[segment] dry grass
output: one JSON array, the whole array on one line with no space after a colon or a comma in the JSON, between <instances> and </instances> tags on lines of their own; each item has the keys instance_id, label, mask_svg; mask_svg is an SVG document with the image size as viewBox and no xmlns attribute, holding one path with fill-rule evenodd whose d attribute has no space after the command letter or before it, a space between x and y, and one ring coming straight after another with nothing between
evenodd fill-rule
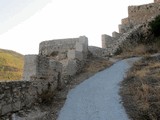
<instances>
[{"instance_id":1,"label":"dry grass","mask_svg":"<svg viewBox=\"0 0 160 120\"><path fill-rule=\"evenodd\" d=\"M160 56L156 57L147 57L143 59L139 62L135 63L134 67L129 71L127 76L125 80L123 81L121 90L120 94L122 95L122 99L127 112L132 120L160 120L160 71Z\"/></svg>"},{"instance_id":2,"label":"dry grass","mask_svg":"<svg viewBox=\"0 0 160 120\"><path fill-rule=\"evenodd\" d=\"M93 57L89 57L87 61L86 65L83 71L83 72L87 72L96 73L103 70L107 67L112 65L113 63L106 59L94 57L92 56Z\"/></svg>"},{"instance_id":3,"label":"dry grass","mask_svg":"<svg viewBox=\"0 0 160 120\"><path fill-rule=\"evenodd\" d=\"M155 47L155 45L152 45L148 46L150 45L138 44L137 47L136 45L134 49L127 48L129 49L125 48L126 49L121 48L122 50L121 49L122 52L114 57L118 58L122 58L122 59L131 57L140 56L148 56L154 53L156 53L160 50L159 49L158 47Z\"/></svg>"},{"instance_id":4,"label":"dry grass","mask_svg":"<svg viewBox=\"0 0 160 120\"><path fill-rule=\"evenodd\" d=\"M13 51L0 49L0 80L20 80L22 78L23 66L24 62L23 57L24 56L20 54Z\"/></svg>"},{"instance_id":5,"label":"dry grass","mask_svg":"<svg viewBox=\"0 0 160 120\"><path fill-rule=\"evenodd\" d=\"M141 44L136 47L135 48L133 52L135 54L139 55L143 55L147 53L147 49L145 45Z\"/></svg>"}]
</instances>

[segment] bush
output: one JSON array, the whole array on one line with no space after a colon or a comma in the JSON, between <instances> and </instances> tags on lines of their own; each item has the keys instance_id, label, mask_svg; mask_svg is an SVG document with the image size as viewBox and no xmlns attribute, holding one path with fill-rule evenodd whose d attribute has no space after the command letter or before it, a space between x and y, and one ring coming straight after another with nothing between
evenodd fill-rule
<instances>
[{"instance_id":1,"label":"bush","mask_svg":"<svg viewBox=\"0 0 160 120\"><path fill-rule=\"evenodd\" d=\"M160 15L159 15L154 19L156 20L154 20L149 23L149 27L151 28L151 31L155 36L156 37L160 36Z\"/></svg>"},{"instance_id":2,"label":"bush","mask_svg":"<svg viewBox=\"0 0 160 120\"><path fill-rule=\"evenodd\" d=\"M124 51L122 50L124 49L120 48L116 50L115 55L119 55Z\"/></svg>"},{"instance_id":3,"label":"bush","mask_svg":"<svg viewBox=\"0 0 160 120\"><path fill-rule=\"evenodd\" d=\"M45 90L44 92L43 90L41 94L38 94L38 97L37 102L42 105L50 105L52 102L54 98L54 92L53 92L49 90Z\"/></svg>"}]
</instances>

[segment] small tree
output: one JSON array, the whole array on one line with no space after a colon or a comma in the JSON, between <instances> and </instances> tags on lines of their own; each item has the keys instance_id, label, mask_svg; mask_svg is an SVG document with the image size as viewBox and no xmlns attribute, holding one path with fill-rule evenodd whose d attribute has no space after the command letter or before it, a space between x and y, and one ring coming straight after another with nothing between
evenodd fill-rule
<instances>
[{"instance_id":1,"label":"small tree","mask_svg":"<svg viewBox=\"0 0 160 120\"><path fill-rule=\"evenodd\" d=\"M151 27L151 32L156 36L154 37L159 37L160 35L160 15L159 15L155 18L156 19L152 21L149 23L150 29Z\"/></svg>"}]
</instances>

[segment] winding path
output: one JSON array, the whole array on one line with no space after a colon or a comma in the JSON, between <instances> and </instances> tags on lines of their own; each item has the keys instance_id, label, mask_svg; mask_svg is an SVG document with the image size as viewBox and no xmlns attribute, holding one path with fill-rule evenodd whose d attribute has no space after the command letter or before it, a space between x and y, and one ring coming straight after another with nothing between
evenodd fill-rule
<instances>
[{"instance_id":1,"label":"winding path","mask_svg":"<svg viewBox=\"0 0 160 120\"><path fill-rule=\"evenodd\" d=\"M120 61L114 64L114 65L107 69L103 71L98 73L92 77L88 79L79 85L74 89L71 90L68 95L64 106L60 112L58 119L59 120L128 120L128 118L123 107L120 103L121 99L118 93L120 88L119 84L123 79L127 70L131 67L131 65L139 58L131 58L133 59L128 59Z\"/></svg>"}]
</instances>

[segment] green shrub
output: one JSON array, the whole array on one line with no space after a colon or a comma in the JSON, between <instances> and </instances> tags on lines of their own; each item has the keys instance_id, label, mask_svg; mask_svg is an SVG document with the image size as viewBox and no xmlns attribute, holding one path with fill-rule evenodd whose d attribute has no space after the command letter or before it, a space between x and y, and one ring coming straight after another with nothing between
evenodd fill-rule
<instances>
[{"instance_id":1,"label":"green shrub","mask_svg":"<svg viewBox=\"0 0 160 120\"><path fill-rule=\"evenodd\" d=\"M149 27L151 28L151 31L155 36L156 37L160 36L160 15L159 15L154 19L156 20L154 20L149 23Z\"/></svg>"},{"instance_id":2,"label":"green shrub","mask_svg":"<svg viewBox=\"0 0 160 120\"><path fill-rule=\"evenodd\" d=\"M122 50L124 49L120 48L116 50L115 55L119 55L124 51Z\"/></svg>"}]
</instances>

